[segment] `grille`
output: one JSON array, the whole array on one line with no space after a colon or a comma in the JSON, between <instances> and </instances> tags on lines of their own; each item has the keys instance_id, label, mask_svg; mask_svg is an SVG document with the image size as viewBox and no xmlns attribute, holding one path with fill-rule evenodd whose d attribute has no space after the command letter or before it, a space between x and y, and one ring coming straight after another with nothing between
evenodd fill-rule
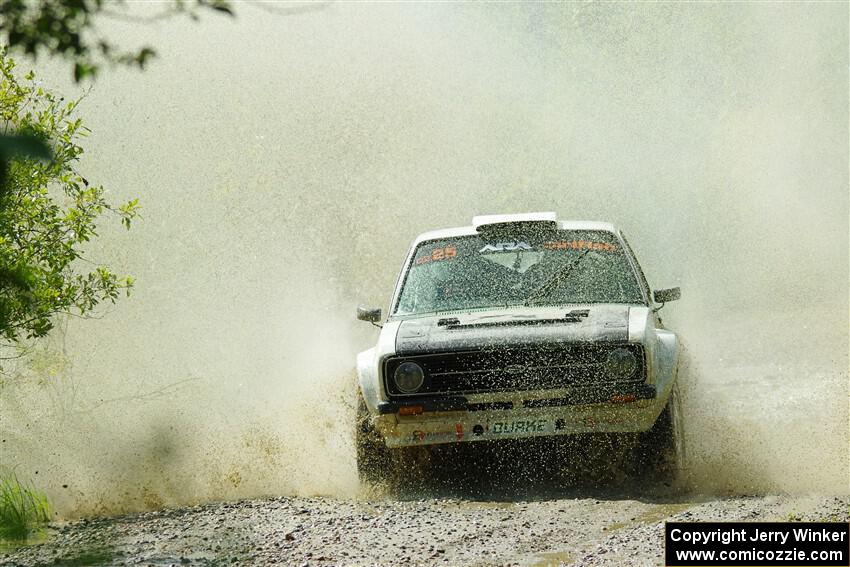
<instances>
[{"instance_id":1,"label":"grille","mask_svg":"<svg viewBox=\"0 0 850 567\"><path fill-rule=\"evenodd\" d=\"M386 359L384 366L385 385L389 394L394 397L406 397L395 386L391 376L400 363L407 361L416 362L425 370L426 378L422 389L414 395L458 394L555 389L564 388L637 384L645 381L643 349L638 345L628 344L608 344L604 345L563 345L555 347L515 348L489 349L448 353L438 353ZM625 378L612 376L606 371L605 363L608 353L615 348L625 348L633 352L637 360L637 365L633 373Z\"/></svg>"}]
</instances>

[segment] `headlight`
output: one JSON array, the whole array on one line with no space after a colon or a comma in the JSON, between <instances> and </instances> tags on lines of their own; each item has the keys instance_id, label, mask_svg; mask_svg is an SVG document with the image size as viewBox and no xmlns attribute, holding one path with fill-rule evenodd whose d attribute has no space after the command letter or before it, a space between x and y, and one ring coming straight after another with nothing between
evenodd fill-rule
<instances>
[{"instance_id":1,"label":"headlight","mask_svg":"<svg viewBox=\"0 0 850 567\"><path fill-rule=\"evenodd\" d=\"M423 385L425 376L423 370L418 364L411 362L404 362L397 367L394 373L394 381L399 390L403 393L408 394L412 394L418 391Z\"/></svg>"},{"instance_id":2,"label":"headlight","mask_svg":"<svg viewBox=\"0 0 850 567\"><path fill-rule=\"evenodd\" d=\"M617 377L623 378L632 374L637 366L637 361L634 354L630 351L621 347L610 352L607 358L606 367L610 373Z\"/></svg>"}]
</instances>

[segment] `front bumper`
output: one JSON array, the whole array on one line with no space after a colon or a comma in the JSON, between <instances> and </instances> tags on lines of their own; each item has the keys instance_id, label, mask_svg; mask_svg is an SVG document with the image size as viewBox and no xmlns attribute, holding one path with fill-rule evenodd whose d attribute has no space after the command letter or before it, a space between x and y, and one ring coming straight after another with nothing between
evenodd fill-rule
<instances>
[{"instance_id":1,"label":"front bumper","mask_svg":"<svg viewBox=\"0 0 850 567\"><path fill-rule=\"evenodd\" d=\"M375 419L375 427L382 434L388 447L399 447L488 440L545 436L595 432L640 432L650 429L666 403L666 397L658 397L655 386L644 384L637 388L633 386L622 392L612 389L544 396L515 393L510 396L473 396L467 397L457 396L386 401L378 404L379 415Z\"/></svg>"},{"instance_id":2,"label":"front bumper","mask_svg":"<svg viewBox=\"0 0 850 567\"><path fill-rule=\"evenodd\" d=\"M522 404L518 406L512 401L480 402L473 402L463 396L444 396L379 402L377 411L381 414L394 414L405 408L421 407L424 412L451 411L476 411L488 409L494 405L501 409L513 409L517 407L532 408L537 407L553 407L594 404L610 402L612 398L642 400L653 399L657 396L655 386L647 384L605 388L595 388L591 390L579 390L545 398L535 397L518 401Z\"/></svg>"}]
</instances>

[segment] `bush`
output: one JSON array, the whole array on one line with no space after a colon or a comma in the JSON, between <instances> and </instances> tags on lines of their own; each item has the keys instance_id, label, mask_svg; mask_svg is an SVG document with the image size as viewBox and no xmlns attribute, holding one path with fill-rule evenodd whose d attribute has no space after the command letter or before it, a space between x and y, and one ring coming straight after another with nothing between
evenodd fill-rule
<instances>
[{"instance_id":1,"label":"bush","mask_svg":"<svg viewBox=\"0 0 850 567\"><path fill-rule=\"evenodd\" d=\"M11 475L0 478L0 538L11 539L24 539L40 530L43 525L49 521L50 515L48 502L46 496L31 486L27 486L20 482L16 475Z\"/></svg>"},{"instance_id":2,"label":"bush","mask_svg":"<svg viewBox=\"0 0 850 567\"><path fill-rule=\"evenodd\" d=\"M97 228L102 213L112 213L127 229L137 216L139 205L135 199L121 205L110 203L102 186L92 184L76 169L84 149L78 144L88 131L75 113L79 100L66 101L59 95L44 89L31 71L20 76L13 61L0 46L0 132L13 131L44 143L48 146L53 157L50 161L16 158L8 163L0 187L0 343L7 345L44 336L52 329L57 314L87 316L103 301L114 302L133 285L132 277L115 275L105 266L95 264L83 252L98 235Z\"/></svg>"}]
</instances>

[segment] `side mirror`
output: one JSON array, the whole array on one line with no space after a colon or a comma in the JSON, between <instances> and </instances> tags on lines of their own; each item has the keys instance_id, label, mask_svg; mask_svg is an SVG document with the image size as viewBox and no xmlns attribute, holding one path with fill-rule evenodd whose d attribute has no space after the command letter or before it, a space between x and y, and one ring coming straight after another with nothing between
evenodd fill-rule
<instances>
[{"instance_id":1,"label":"side mirror","mask_svg":"<svg viewBox=\"0 0 850 567\"><path fill-rule=\"evenodd\" d=\"M382 315L382 310L378 308L370 308L362 306L357 306L357 319L375 324L381 321Z\"/></svg>"},{"instance_id":2,"label":"side mirror","mask_svg":"<svg viewBox=\"0 0 850 567\"><path fill-rule=\"evenodd\" d=\"M656 303L664 303L674 301L680 299L681 295L681 291L680 287L675 287L673 288L663 289L659 290L655 290L653 294L653 298Z\"/></svg>"}]
</instances>

